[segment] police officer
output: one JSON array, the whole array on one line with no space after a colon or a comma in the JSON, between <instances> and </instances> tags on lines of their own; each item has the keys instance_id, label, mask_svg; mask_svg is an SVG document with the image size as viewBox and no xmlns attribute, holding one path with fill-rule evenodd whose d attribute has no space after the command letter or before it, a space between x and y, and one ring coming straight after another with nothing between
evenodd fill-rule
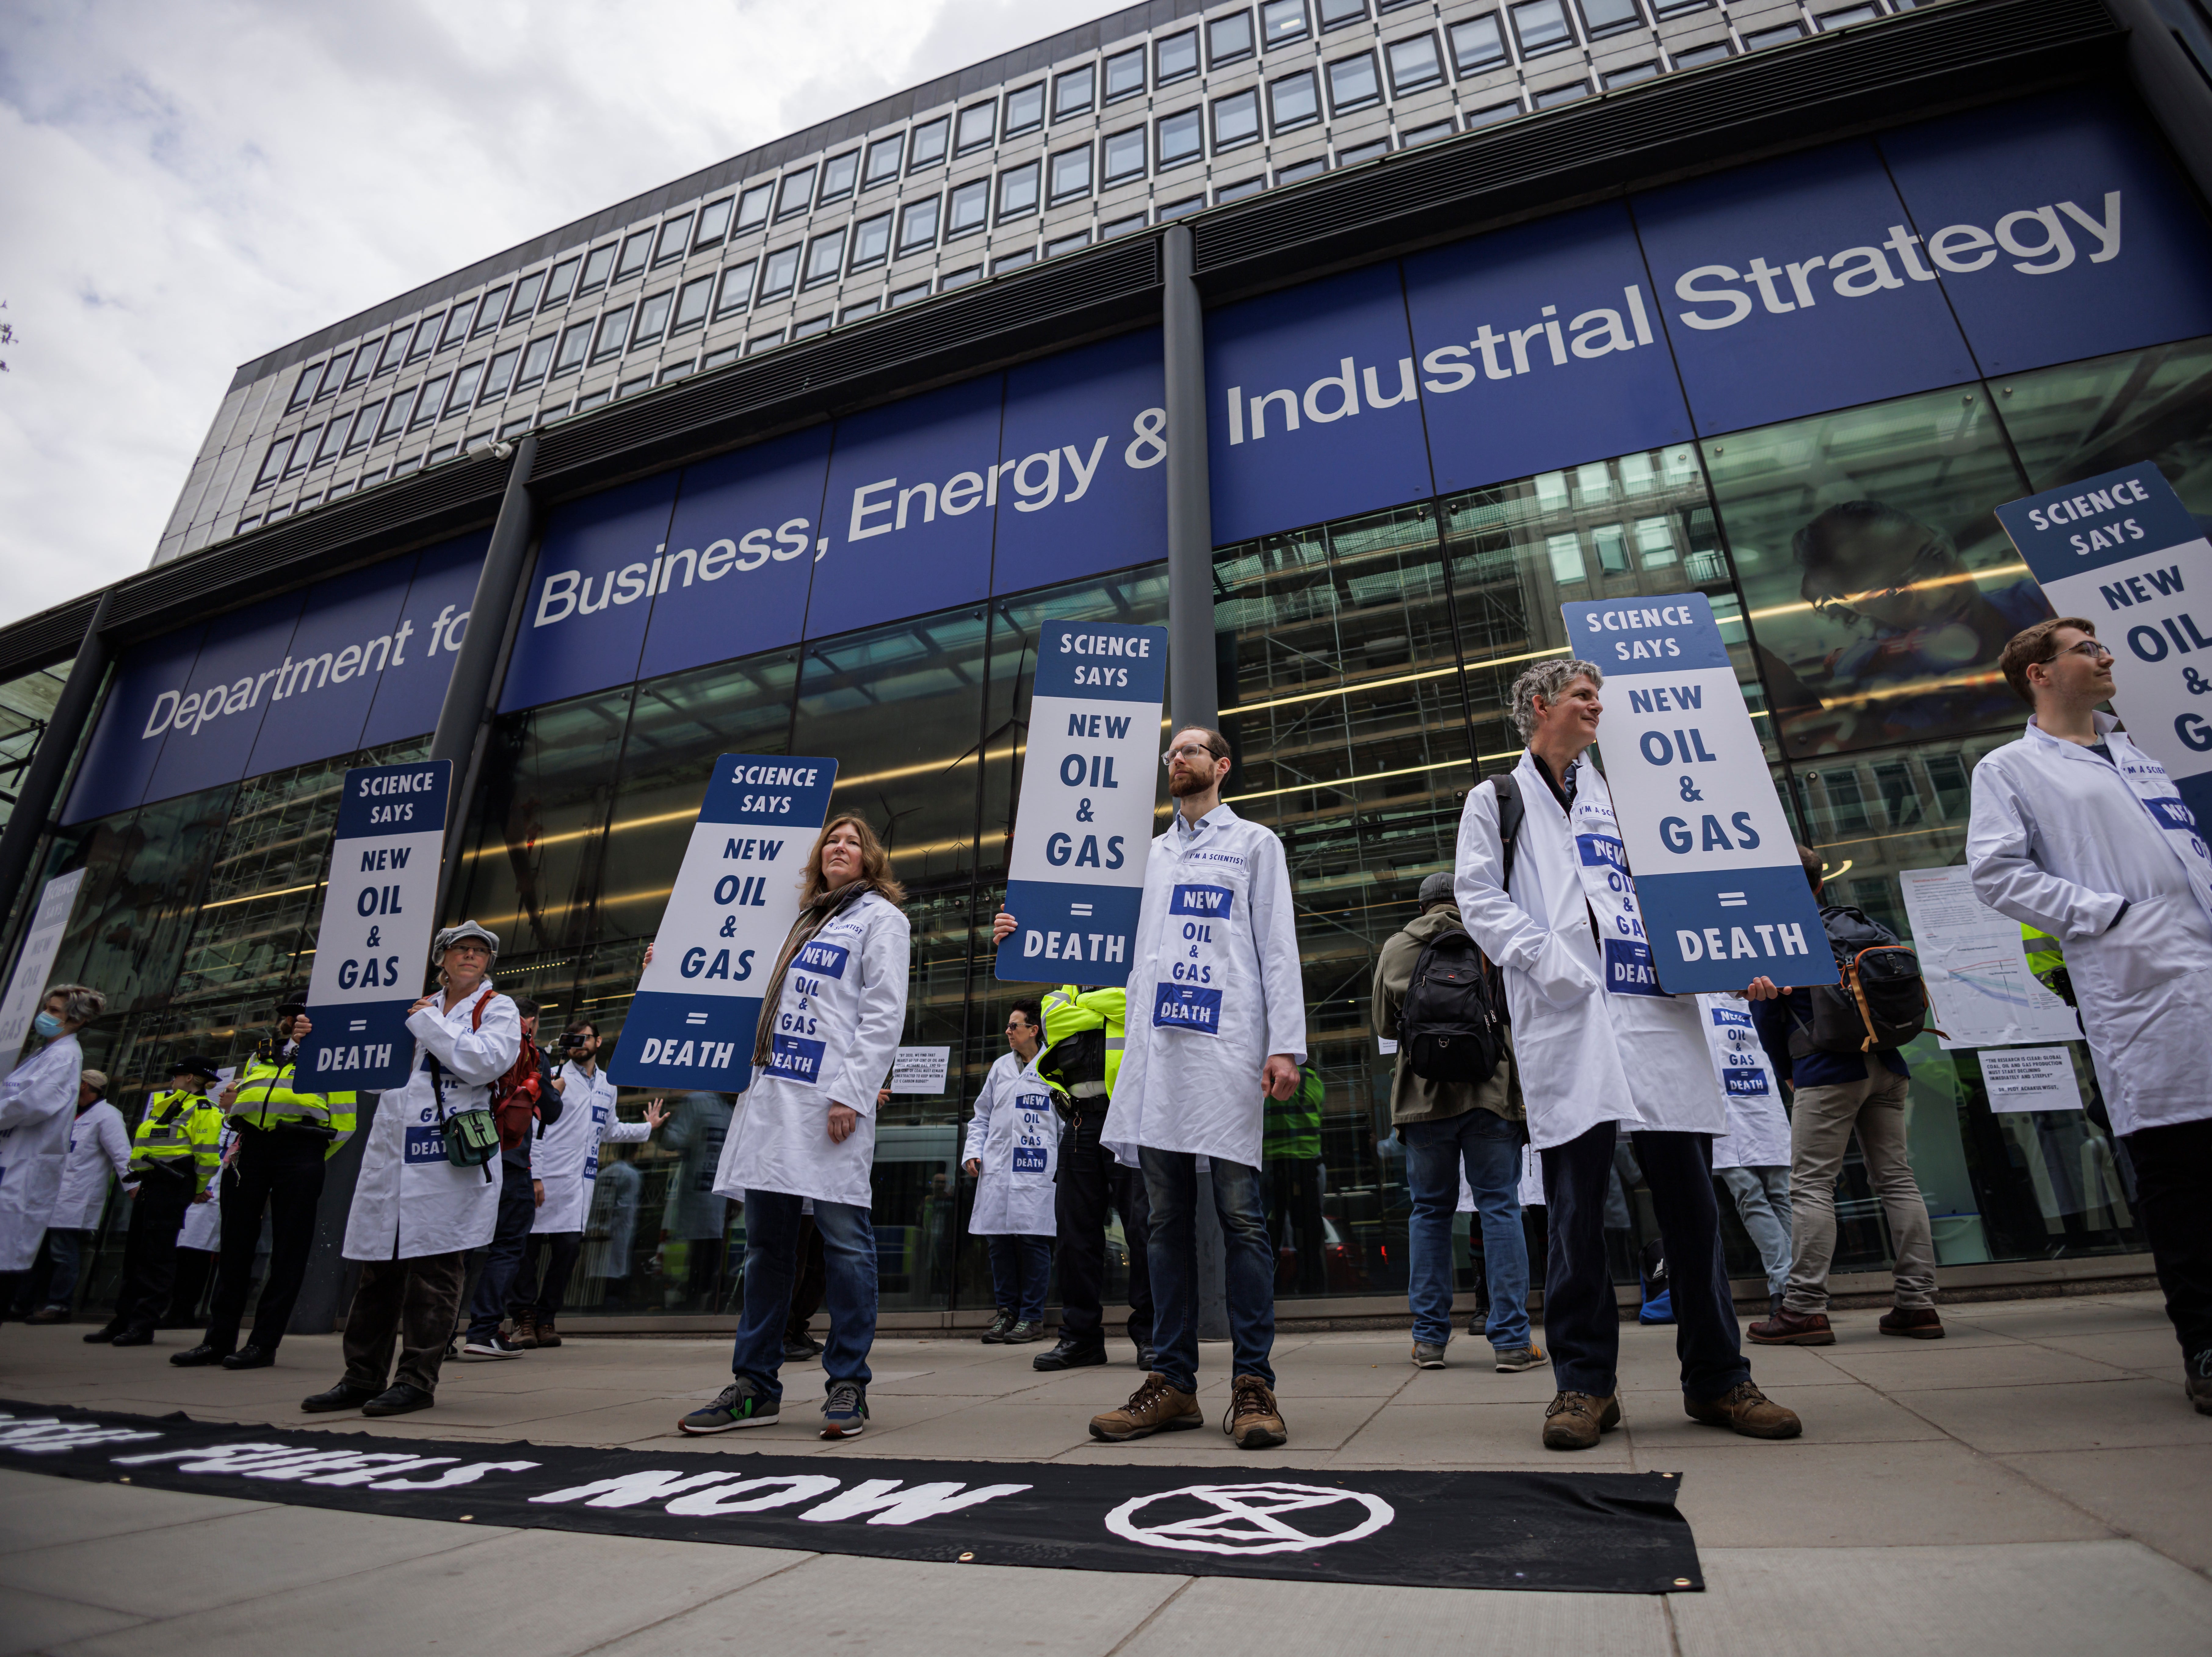
<instances>
[{"instance_id":1,"label":"police officer","mask_svg":"<svg viewBox=\"0 0 2212 1657\"><path fill-rule=\"evenodd\" d=\"M219 1073L209 1060L191 1057L172 1066L171 1091L149 1102L134 1136L129 1175L133 1197L117 1306L110 1324L84 1337L88 1344L104 1340L118 1347L149 1345L169 1293L174 1269L176 1239L191 1204L209 1200L210 1183L216 1172L222 1118L204 1092Z\"/></svg>"},{"instance_id":2,"label":"police officer","mask_svg":"<svg viewBox=\"0 0 2212 1657\"><path fill-rule=\"evenodd\" d=\"M222 1109L235 1141L227 1188L222 1192L218 1270L207 1329L199 1345L171 1356L172 1365L245 1370L270 1366L285 1331L309 1261L327 1161L355 1130L356 1099L353 1093L313 1093L295 1087L295 1068L302 1043L313 1030L305 1003L290 999L278 1005L274 1033L264 1039L223 1096ZM270 1216L271 1243L267 1271L248 1343L240 1349L238 1338L265 1211Z\"/></svg>"}]
</instances>

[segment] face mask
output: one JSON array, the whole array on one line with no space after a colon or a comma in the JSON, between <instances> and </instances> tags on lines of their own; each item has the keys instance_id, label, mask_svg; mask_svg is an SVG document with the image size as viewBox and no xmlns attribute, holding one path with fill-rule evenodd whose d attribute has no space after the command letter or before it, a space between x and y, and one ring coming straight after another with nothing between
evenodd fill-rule
<instances>
[{"instance_id":1,"label":"face mask","mask_svg":"<svg viewBox=\"0 0 2212 1657\"><path fill-rule=\"evenodd\" d=\"M37 1033L43 1038L51 1039L58 1035L63 1030L63 1021L50 1012L42 1011L34 1018L33 1027Z\"/></svg>"}]
</instances>

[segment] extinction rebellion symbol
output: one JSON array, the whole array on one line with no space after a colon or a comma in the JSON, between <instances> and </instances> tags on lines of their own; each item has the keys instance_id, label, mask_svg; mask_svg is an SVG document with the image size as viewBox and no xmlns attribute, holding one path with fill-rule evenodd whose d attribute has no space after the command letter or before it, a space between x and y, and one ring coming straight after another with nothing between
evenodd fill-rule
<instances>
[{"instance_id":1,"label":"extinction rebellion symbol","mask_svg":"<svg viewBox=\"0 0 2212 1657\"><path fill-rule=\"evenodd\" d=\"M1395 1510L1381 1498L1360 1491L1280 1482L1187 1486L1133 1498L1108 1514L1104 1524L1115 1535L1145 1545L1180 1551L1235 1555L1259 1555L1307 1550L1367 1538L1394 1520ZM1139 1512L1155 1504L1172 1502L1176 1507L1148 1522L1139 1520ZM1346 1528L1334 1528L1346 1519L1340 1504L1351 1504L1356 1517ZM1294 1514L1306 1516L1295 1524L1286 1517Z\"/></svg>"}]
</instances>

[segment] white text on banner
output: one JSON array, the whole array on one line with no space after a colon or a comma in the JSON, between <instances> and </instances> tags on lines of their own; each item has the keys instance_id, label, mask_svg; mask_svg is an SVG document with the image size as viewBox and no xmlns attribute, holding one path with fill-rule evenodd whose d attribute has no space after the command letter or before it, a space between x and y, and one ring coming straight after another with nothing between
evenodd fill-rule
<instances>
[{"instance_id":1,"label":"white text on banner","mask_svg":"<svg viewBox=\"0 0 2212 1657\"><path fill-rule=\"evenodd\" d=\"M778 992L767 980L796 918L808 860L824 820L838 765L832 758L724 754L717 759L690 838L608 1074L620 1086L739 1093L749 1085L756 1030L764 1000Z\"/></svg>"},{"instance_id":2,"label":"white text on banner","mask_svg":"<svg viewBox=\"0 0 2212 1657\"><path fill-rule=\"evenodd\" d=\"M1152 827L1168 637L1163 627L1087 622L1048 622L1042 625L1006 906L1019 925L997 951L995 976L1001 980L1116 986L1127 984Z\"/></svg>"},{"instance_id":3,"label":"white text on banner","mask_svg":"<svg viewBox=\"0 0 2212 1657\"><path fill-rule=\"evenodd\" d=\"M1658 983L1669 994L1735 992L1762 974L1787 987L1837 982L1838 972L1763 752L1706 595L1694 593L1562 605L1571 652L1604 670L1604 719L1599 742Z\"/></svg>"},{"instance_id":4,"label":"white text on banner","mask_svg":"<svg viewBox=\"0 0 2212 1657\"><path fill-rule=\"evenodd\" d=\"M316 1093L396 1087L405 1084L415 1044L404 1024L408 1011L427 983L453 767L448 760L349 770L346 771L307 1002L313 1028L298 1058L297 1073L301 1087Z\"/></svg>"}]
</instances>

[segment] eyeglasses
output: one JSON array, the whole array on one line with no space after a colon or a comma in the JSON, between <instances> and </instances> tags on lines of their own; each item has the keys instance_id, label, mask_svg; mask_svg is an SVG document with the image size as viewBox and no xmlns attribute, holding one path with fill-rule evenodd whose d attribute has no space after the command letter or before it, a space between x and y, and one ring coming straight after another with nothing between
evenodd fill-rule
<instances>
[{"instance_id":1,"label":"eyeglasses","mask_svg":"<svg viewBox=\"0 0 2212 1657\"><path fill-rule=\"evenodd\" d=\"M2074 655L2092 661L2112 659L2113 654L2110 649L2094 639L2089 639L2057 652L2057 655Z\"/></svg>"},{"instance_id":2,"label":"eyeglasses","mask_svg":"<svg viewBox=\"0 0 2212 1657\"><path fill-rule=\"evenodd\" d=\"M1161 757L1163 765L1171 769L1174 761L1180 757L1194 765L1209 763L1217 758L1207 746L1202 744L1185 744L1169 748Z\"/></svg>"}]
</instances>

